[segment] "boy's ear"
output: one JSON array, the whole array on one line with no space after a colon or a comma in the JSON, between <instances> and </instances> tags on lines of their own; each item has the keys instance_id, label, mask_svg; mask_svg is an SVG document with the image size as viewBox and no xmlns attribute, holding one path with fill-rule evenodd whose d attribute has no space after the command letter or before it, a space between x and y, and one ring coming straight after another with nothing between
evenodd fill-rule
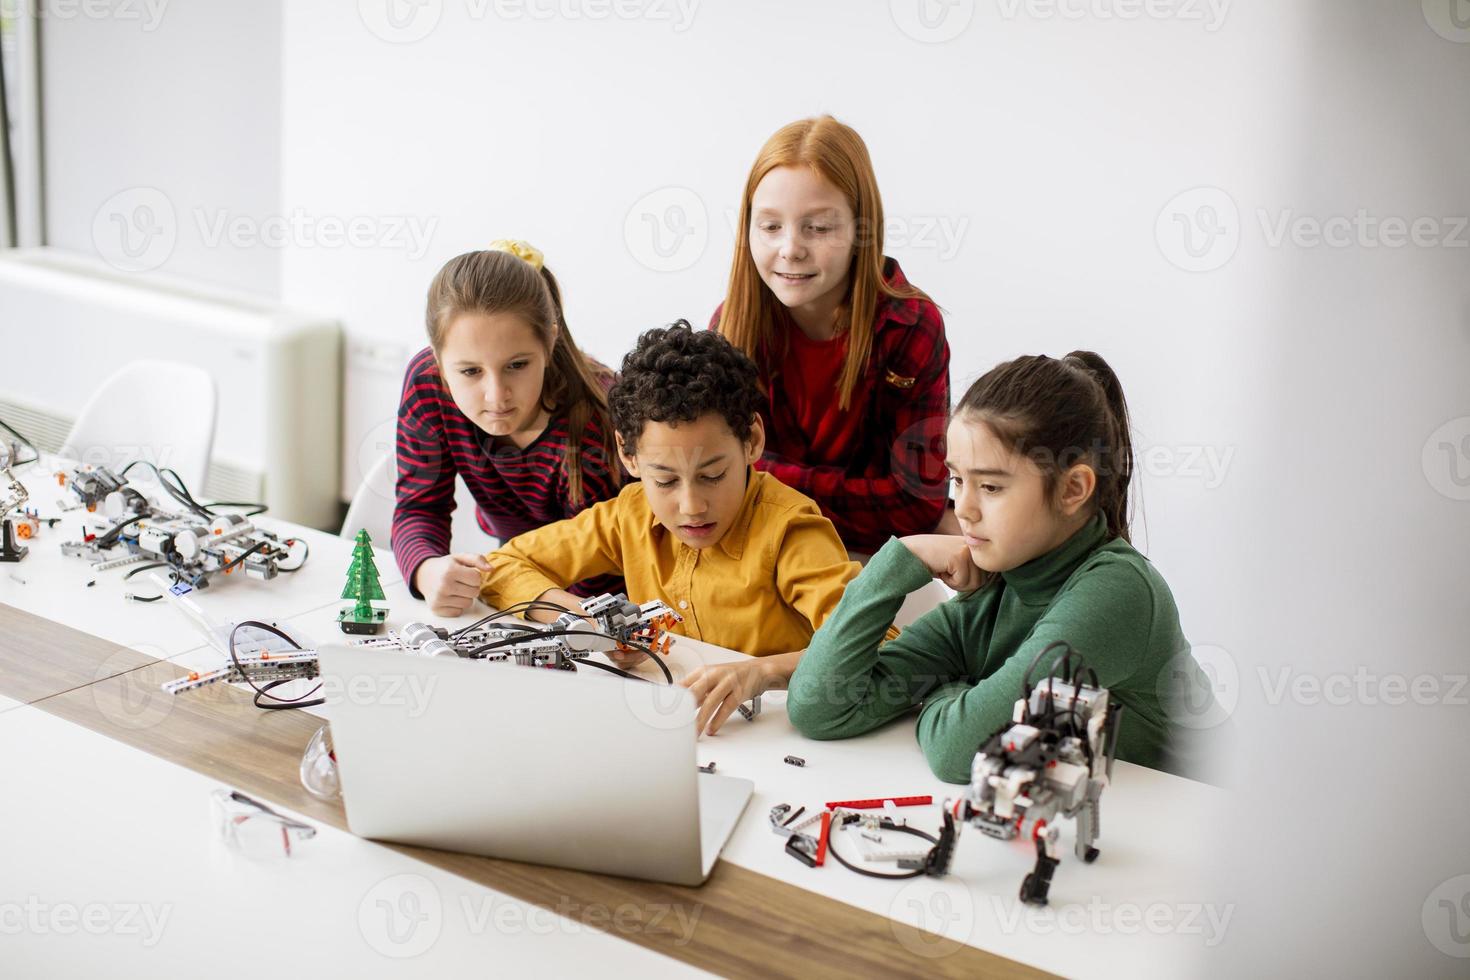
<instances>
[{"instance_id":1,"label":"boy's ear","mask_svg":"<svg viewBox=\"0 0 1470 980\"><path fill-rule=\"evenodd\" d=\"M614 432L617 452L623 466L633 478L640 478L636 461L636 457L627 453L622 433Z\"/></svg>"},{"instance_id":2,"label":"boy's ear","mask_svg":"<svg viewBox=\"0 0 1470 980\"><path fill-rule=\"evenodd\" d=\"M1077 513L1093 496L1096 486L1096 474L1093 468L1085 463L1079 463L1072 466L1062 473L1058 485L1058 505L1064 515L1070 517Z\"/></svg>"},{"instance_id":3,"label":"boy's ear","mask_svg":"<svg viewBox=\"0 0 1470 980\"><path fill-rule=\"evenodd\" d=\"M764 451L766 440L762 418L758 412L752 418L750 431L745 443L745 447L747 454L747 466L760 459Z\"/></svg>"}]
</instances>

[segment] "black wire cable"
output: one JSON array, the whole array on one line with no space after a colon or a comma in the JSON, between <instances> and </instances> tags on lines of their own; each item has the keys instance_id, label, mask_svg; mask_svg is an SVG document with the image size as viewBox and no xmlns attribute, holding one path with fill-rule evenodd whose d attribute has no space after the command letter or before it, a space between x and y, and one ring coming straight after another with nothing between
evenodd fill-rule
<instances>
[{"instance_id":1,"label":"black wire cable","mask_svg":"<svg viewBox=\"0 0 1470 980\"><path fill-rule=\"evenodd\" d=\"M909 879L923 876L929 873L927 866L904 872L877 872L854 865L841 856L835 846L837 838L841 836L839 827L829 827L827 853L849 870L870 877L893 880ZM939 838L919 829L892 822L890 818L883 818L880 824L883 830L892 830L916 836L931 842L937 847L940 842ZM839 813L843 815L842 828L862 818L854 813L848 821L848 814L839 810L834 813L832 822L837 823Z\"/></svg>"},{"instance_id":2,"label":"black wire cable","mask_svg":"<svg viewBox=\"0 0 1470 980\"><path fill-rule=\"evenodd\" d=\"M278 571L282 573L293 573L300 570L309 558L309 542L302 538L288 538L283 541L287 549L287 557L290 557L290 549L299 543L303 549L303 553L300 560L296 565L289 567L282 567L278 565Z\"/></svg>"},{"instance_id":3,"label":"black wire cable","mask_svg":"<svg viewBox=\"0 0 1470 980\"><path fill-rule=\"evenodd\" d=\"M493 641L471 650L468 655L472 657L482 656L486 653L524 642L527 637L511 637ZM570 636L588 636L603 639L610 639L606 634L589 630L556 629L552 630L533 630L536 636L547 637ZM671 673L658 654L650 648L641 644L625 643L624 645L636 651L645 653L660 669L664 676L667 684L672 685L673 681ZM580 662L597 663L588 659Z\"/></svg>"},{"instance_id":4,"label":"black wire cable","mask_svg":"<svg viewBox=\"0 0 1470 980\"><path fill-rule=\"evenodd\" d=\"M215 574L226 573L239 565L243 562L250 556L261 551L270 545L270 541L260 541L242 553L234 559L213 572L207 574Z\"/></svg>"},{"instance_id":5,"label":"black wire cable","mask_svg":"<svg viewBox=\"0 0 1470 980\"><path fill-rule=\"evenodd\" d=\"M40 459L40 449L34 442L4 421L0 419L0 425L23 444L31 450L31 458L22 460L11 460L10 466L14 468L36 462Z\"/></svg>"},{"instance_id":6,"label":"black wire cable","mask_svg":"<svg viewBox=\"0 0 1470 980\"><path fill-rule=\"evenodd\" d=\"M509 606L504 609L489 614L469 625L448 634L451 639L484 626L499 619L528 612L539 611L550 611L562 614L574 611L560 605L544 600L537 599L526 601Z\"/></svg>"},{"instance_id":7,"label":"black wire cable","mask_svg":"<svg viewBox=\"0 0 1470 980\"><path fill-rule=\"evenodd\" d=\"M648 679L612 665L589 659L577 659L575 663L598 668L631 680L635 680L647 683L654 683Z\"/></svg>"},{"instance_id":8,"label":"black wire cable","mask_svg":"<svg viewBox=\"0 0 1470 980\"><path fill-rule=\"evenodd\" d=\"M103 548L111 547L126 527L150 516L149 514L143 513L125 519L108 530L98 537L92 542L96 547Z\"/></svg>"},{"instance_id":9,"label":"black wire cable","mask_svg":"<svg viewBox=\"0 0 1470 980\"><path fill-rule=\"evenodd\" d=\"M236 651L236 636L242 628L249 627L265 631L285 640L296 650L304 649L295 640L276 627L259 621L246 620L237 623L231 632L228 643L228 650L232 665L239 671L244 681L255 693L253 701L255 707L265 710L280 710L309 707L325 703L325 697L305 701L320 690L322 686L319 682L315 687L296 698L285 698L268 693L275 688L303 678L284 678L268 682L264 687L259 687L248 677L239 661ZM262 696L281 703L273 704L261 703Z\"/></svg>"}]
</instances>

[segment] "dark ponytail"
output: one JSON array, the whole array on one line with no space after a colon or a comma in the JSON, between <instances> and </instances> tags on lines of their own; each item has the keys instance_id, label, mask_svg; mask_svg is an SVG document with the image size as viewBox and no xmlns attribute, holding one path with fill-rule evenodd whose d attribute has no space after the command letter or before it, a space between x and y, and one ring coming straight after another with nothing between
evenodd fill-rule
<instances>
[{"instance_id":1,"label":"dark ponytail","mask_svg":"<svg viewBox=\"0 0 1470 980\"><path fill-rule=\"evenodd\" d=\"M959 403L954 414L968 413L989 427L1007 448L1029 458L1041 469L1048 494L1054 493L1060 474L1077 463L1090 464L1097 477L1093 506L1104 517L1109 535L1129 540L1129 490L1134 466L1128 410L1120 382L1108 363L1094 351L1074 351L1060 361L1043 355L1026 356L998 365L971 385Z\"/></svg>"},{"instance_id":2,"label":"dark ponytail","mask_svg":"<svg viewBox=\"0 0 1470 980\"><path fill-rule=\"evenodd\" d=\"M549 412L565 408L568 424L568 451L563 459L570 501L580 506L585 496L582 479L582 453L571 450L589 428L589 424L595 417L601 434L601 460L587 460L602 467L611 475L614 487L620 483L620 472L606 393L612 372L582 353L575 344L565 318L560 288L549 268L543 267L540 272L550 294L556 317L558 331L551 353L542 396L543 407Z\"/></svg>"}]
</instances>

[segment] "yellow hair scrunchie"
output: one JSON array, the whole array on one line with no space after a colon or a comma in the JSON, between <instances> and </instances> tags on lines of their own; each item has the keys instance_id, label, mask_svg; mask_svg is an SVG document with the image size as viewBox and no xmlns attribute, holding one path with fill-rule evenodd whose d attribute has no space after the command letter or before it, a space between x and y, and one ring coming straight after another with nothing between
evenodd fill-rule
<instances>
[{"instance_id":1,"label":"yellow hair scrunchie","mask_svg":"<svg viewBox=\"0 0 1470 980\"><path fill-rule=\"evenodd\" d=\"M489 244L488 250L507 252L516 256L528 263L539 272L544 269L544 257L542 252L523 240L498 239Z\"/></svg>"}]
</instances>

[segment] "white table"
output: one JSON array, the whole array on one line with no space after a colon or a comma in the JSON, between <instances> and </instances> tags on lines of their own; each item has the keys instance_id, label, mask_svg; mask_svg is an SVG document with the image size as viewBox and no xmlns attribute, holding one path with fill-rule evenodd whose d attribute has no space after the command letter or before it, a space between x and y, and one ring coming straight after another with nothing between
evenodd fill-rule
<instances>
[{"instance_id":1,"label":"white table","mask_svg":"<svg viewBox=\"0 0 1470 980\"><path fill-rule=\"evenodd\" d=\"M1132 976L1142 971L1170 975L1190 972L1227 935L1235 907L1212 887L1207 861L1209 842L1218 838L1222 793L1209 786L1120 762L1101 806L1101 858L1087 866L1071 855L1071 823L1062 830L1066 851L1045 910L1020 904L1016 892L1034 862L1034 848L1022 842L999 843L970 828L960 834L951 876L890 882L860 877L829 860L823 868L810 869L784 854L783 841L769 830L767 812L779 802L815 808L827 800L929 794L939 803L961 789L933 778L914 740L912 717L860 738L831 742L809 741L794 731L784 713L784 694L765 697L764 710L753 723L734 718L720 735L704 739L697 750L700 762L716 761L719 772L754 779L757 790L723 855L723 860L936 934L941 940L912 952L940 957L962 942L1051 971L1074 976ZM86 575L56 551L64 531L61 525L32 541L32 555L17 568L30 582L19 587L0 572L0 600L194 670L210 670L224 661L198 629L164 601L141 606L119 600L117 583L86 588L72 581ZM317 643L344 641L334 618L352 543L279 523L277 529L311 540L310 570L269 582L225 581L192 597L217 622L257 619L276 622ZM411 599L388 554L378 560L394 628L414 620L449 626L465 625L487 611L483 606L451 623L430 613L425 602ZM699 664L737 659L741 655L681 637L668 661L677 678ZM933 831L939 824L937 805L903 811L916 826ZM119 748L118 767L167 765ZM783 763L788 753L807 759L804 769ZM303 887L304 895L333 886L325 880ZM913 944L912 933L894 931L895 939ZM654 678L657 670L644 664L640 671Z\"/></svg>"},{"instance_id":2,"label":"white table","mask_svg":"<svg viewBox=\"0 0 1470 980\"><path fill-rule=\"evenodd\" d=\"M575 919L526 903L320 823L315 838L297 843L290 858L243 853L224 844L214 831L209 798L217 783L38 710L22 707L0 714L0 756L4 757L6 799L32 803L0 807L0 864L5 872L0 895L0 961L7 976L208 977L256 980L262 976L377 977L402 976L561 976L587 972L616 977L699 976L702 972Z\"/></svg>"}]
</instances>

